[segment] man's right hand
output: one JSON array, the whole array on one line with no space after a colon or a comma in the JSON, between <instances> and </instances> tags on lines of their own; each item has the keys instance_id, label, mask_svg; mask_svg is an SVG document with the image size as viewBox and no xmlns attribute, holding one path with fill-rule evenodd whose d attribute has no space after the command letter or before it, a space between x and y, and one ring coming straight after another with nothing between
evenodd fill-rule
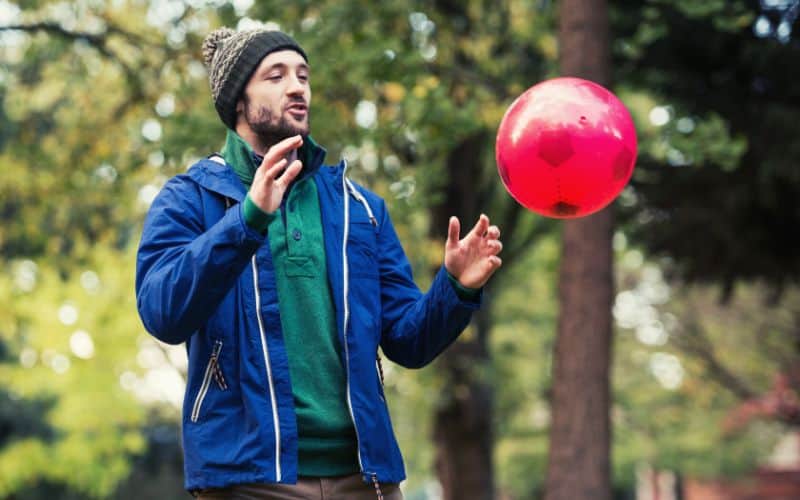
<instances>
[{"instance_id":1,"label":"man's right hand","mask_svg":"<svg viewBox=\"0 0 800 500\"><path fill-rule=\"evenodd\" d=\"M263 211L271 214L279 208L284 194L289 185L299 173L303 166L301 160L294 160L287 167L287 158L292 151L297 149L304 143L300 134L283 140L273 145L266 153L261 164L255 173L249 193L251 200Z\"/></svg>"}]
</instances>

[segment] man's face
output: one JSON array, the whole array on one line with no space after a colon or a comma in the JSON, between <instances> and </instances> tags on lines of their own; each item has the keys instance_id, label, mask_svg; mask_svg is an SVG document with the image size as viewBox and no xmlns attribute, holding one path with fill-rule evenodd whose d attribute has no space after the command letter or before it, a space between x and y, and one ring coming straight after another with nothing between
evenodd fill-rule
<instances>
[{"instance_id":1,"label":"man's face","mask_svg":"<svg viewBox=\"0 0 800 500\"><path fill-rule=\"evenodd\" d=\"M310 69L304 58L298 52L291 50L281 50L269 54L263 59L245 87L242 99L237 106L239 124L247 126L258 138L262 145L269 146L285 138L299 134L304 136L310 133L310 119L309 108L311 93L309 76Z\"/></svg>"}]
</instances>

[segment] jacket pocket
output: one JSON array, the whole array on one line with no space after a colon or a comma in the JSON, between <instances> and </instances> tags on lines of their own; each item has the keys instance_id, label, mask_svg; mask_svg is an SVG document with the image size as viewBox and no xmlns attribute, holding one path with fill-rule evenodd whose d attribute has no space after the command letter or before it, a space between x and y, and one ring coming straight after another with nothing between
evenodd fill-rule
<instances>
[{"instance_id":1,"label":"jacket pocket","mask_svg":"<svg viewBox=\"0 0 800 500\"><path fill-rule=\"evenodd\" d=\"M213 380L221 390L227 390L227 385L220 366L219 357L223 344L221 340L215 340L214 346L206 368L201 386L194 403L191 416L191 422L198 422L200 412L206 395Z\"/></svg>"},{"instance_id":2,"label":"jacket pocket","mask_svg":"<svg viewBox=\"0 0 800 500\"><path fill-rule=\"evenodd\" d=\"M372 227L369 223L365 223L356 221L352 221L350 225L347 250L350 269L350 275L354 277L360 277L377 278L379 274L378 269L378 262L377 239Z\"/></svg>"}]
</instances>

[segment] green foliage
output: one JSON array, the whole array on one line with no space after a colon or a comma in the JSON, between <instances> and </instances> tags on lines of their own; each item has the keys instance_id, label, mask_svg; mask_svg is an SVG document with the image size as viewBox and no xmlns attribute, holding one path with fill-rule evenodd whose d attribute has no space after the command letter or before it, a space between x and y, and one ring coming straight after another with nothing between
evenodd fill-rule
<instances>
[{"instance_id":1,"label":"green foliage","mask_svg":"<svg viewBox=\"0 0 800 500\"><path fill-rule=\"evenodd\" d=\"M496 446L495 455L498 472L498 484L516 498L537 498L544 483L546 464L550 415L549 398L551 383L551 354L553 350L557 305L555 284L557 275L559 247L555 238L547 238L540 242L532 252L516 263L501 282L493 284L493 323L495 327L492 339L492 384L495 389L495 415ZM511 276L524 276L513 282Z\"/></svg>"},{"instance_id":2,"label":"green foliage","mask_svg":"<svg viewBox=\"0 0 800 500\"><path fill-rule=\"evenodd\" d=\"M71 279L63 280L56 269L46 261L36 264L31 260L6 262L0 280L0 340L11 355L0 366L5 394L1 421L8 422L0 451L0 496L5 496L43 482L59 483L90 497L106 497L130 471L130 457L142 452L144 443L138 429L145 422L144 408L119 383L121 374L129 370L138 370L130 352L141 332L131 292L132 255L103 249L95 252L91 259L76 269Z\"/></svg>"},{"instance_id":3,"label":"green foliage","mask_svg":"<svg viewBox=\"0 0 800 500\"><path fill-rule=\"evenodd\" d=\"M427 285L429 269L441 262L444 228L431 228L429 211L450 181L442 168L459 145L479 136L481 175L474 179L475 197L495 221L515 207L498 183L493 158L494 131L511 99L539 80L556 75L557 49L552 2L514 0L503 2L344 1L256 2L247 10L222 2L180 4L172 12L164 2L19 2L19 23L57 23L24 33L0 31L0 268L0 495L21 498L125 498L126 491L180 491L177 409L171 395L154 392L149 381L181 381L181 353L155 343L141 328L133 301L134 251L145 209L165 180L221 146L225 133L212 105L198 47L208 29L254 19L274 23L295 36L311 55L313 134L329 151L329 163L347 157L351 175L386 198L421 285ZM640 158L633 185L622 198L624 232L649 252L674 258L658 266L684 277L728 282L761 278L780 284L795 277L800 144L796 141L797 89L792 64L797 48L754 39L749 32L754 13L745 2L662 0L612 5L616 90L633 112L640 135ZM630 488L640 462L702 476L742 472L762 457L780 429L767 423L729 434L720 425L740 400L708 376L707 366L683 350L674 331L662 345L643 344L632 328L622 328L615 344L614 462L616 483ZM522 212L506 245L507 264L486 291L491 314L490 363L475 367L476 376L494 387L494 451L498 489L521 499L539 495L546 467L551 353L555 328L558 241L540 219ZM738 292L747 297L722 309L709 303L710 289L693 296L668 279L673 292L668 302L657 304L658 313L686 329L689 306L702 302L702 324L721 359L759 392L767 388L787 346L787 327L747 322L763 315L760 289L750 284ZM430 415L455 391L435 369L408 372L385 363L387 396L408 467L407 496L422 498L435 475ZM653 373L653 360L672 360L678 359L685 372L680 387L667 389ZM635 288L647 273L635 265L620 271L621 292ZM650 111L662 105L670 120L660 127L650 122ZM630 261L630 249L622 249L620 262ZM87 335L94 351L84 356Z\"/></svg>"},{"instance_id":4,"label":"green foliage","mask_svg":"<svg viewBox=\"0 0 800 500\"><path fill-rule=\"evenodd\" d=\"M642 109L637 120L641 134L640 153L624 218L631 236L652 255L667 256L675 261L672 271L691 282L717 283L729 290L739 281L764 280L779 289L800 280L800 267L790 248L798 248L800 178L796 166L800 156L794 118L800 109L800 93L796 84L800 74L791 62L798 57L798 43L780 44L773 40L757 38L752 31L752 22L758 14L755 2L695 2L679 0L664 0L649 2L621 2L614 17L616 78L634 93L646 93L653 101L647 109ZM703 244L698 246L686 234L702 235ZM656 105L663 116L653 121Z\"/></svg>"},{"instance_id":5,"label":"green foliage","mask_svg":"<svg viewBox=\"0 0 800 500\"><path fill-rule=\"evenodd\" d=\"M614 395L614 458L619 482L631 481L637 467L645 463L660 469L675 470L694 477L720 477L740 475L765 462L774 444L791 428L774 416L762 415L755 418L744 418L741 413L747 392L755 399L770 391L776 373L784 373L797 363L790 331L797 312L797 288L787 290L783 304L771 304L767 287L753 284L740 287L728 303L719 302L719 290L708 286L683 287L678 281L666 279L653 263L643 263L639 251L621 246L620 288L614 311L619 328L615 348Z\"/></svg>"}]
</instances>

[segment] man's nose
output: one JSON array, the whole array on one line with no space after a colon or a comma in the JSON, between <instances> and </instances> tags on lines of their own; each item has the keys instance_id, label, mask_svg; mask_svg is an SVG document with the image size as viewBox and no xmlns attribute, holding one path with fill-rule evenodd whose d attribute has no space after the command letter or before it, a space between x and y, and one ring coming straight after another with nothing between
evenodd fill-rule
<instances>
[{"instance_id":1,"label":"man's nose","mask_svg":"<svg viewBox=\"0 0 800 500\"><path fill-rule=\"evenodd\" d=\"M306 85L300 79L296 74L290 77L289 84L287 88L287 94L292 95L304 95L306 89Z\"/></svg>"}]
</instances>

